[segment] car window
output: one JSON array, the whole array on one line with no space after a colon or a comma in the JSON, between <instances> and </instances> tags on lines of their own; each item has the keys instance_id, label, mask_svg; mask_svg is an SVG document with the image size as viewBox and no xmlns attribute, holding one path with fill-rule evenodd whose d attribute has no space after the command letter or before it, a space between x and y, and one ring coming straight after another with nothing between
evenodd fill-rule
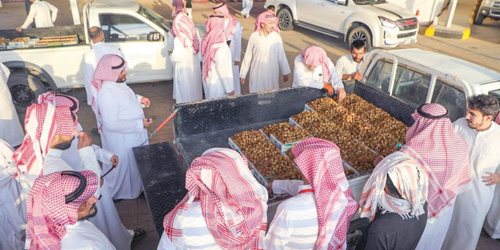
<instances>
[{"instance_id":1,"label":"car window","mask_svg":"<svg viewBox=\"0 0 500 250\"><path fill-rule=\"evenodd\" d=\"M412 68L403 64L399 63L397 68L396 75L392 95L400 99L405 101L412 106L417 107L421 104L425 103L430 83L431 77L427 75L423 74Z\"/></svg>"},{"instance_id":2,"label":"car window","mask_svg":"<svg viewBox=\"0 0 500 250\"><path fill-rule=\"evenodd\" d=\"M128 41L147 41L147 35L151 32L155 32L155 30L148 25L134 17L128 15L108 14L102 14L98 17L100 18L101 27L104 33L105 42Z\"/></svg>"},{"instance_id":3,"label":"car window","mask_svg":"<svg viewBox=\"0 0 500 250\"><path fill-rule=\"evenodd\" d=\"M452 121L454 121L459 118L465 116L466 108L466 100L465 93L461 90L443 82L439 80L437 80L435 85L434 90L431 101L433 103L438 103L442 105L448 109L449 116Z\"/></svg>"},{"instance_id":4,"label":"car window","mask_svg":"<svg viewBox=\"0 0 500 250\"><path fill-rule=\"evenodd\" d=\"M382 90L384 92L388 94L389 93L388 89L389 89L390 80L392 69L392 67L393 63L389 61L385 60L378 60L375 65L369 74L366 83L369 85Z\"/></svg>"}]
</instances>

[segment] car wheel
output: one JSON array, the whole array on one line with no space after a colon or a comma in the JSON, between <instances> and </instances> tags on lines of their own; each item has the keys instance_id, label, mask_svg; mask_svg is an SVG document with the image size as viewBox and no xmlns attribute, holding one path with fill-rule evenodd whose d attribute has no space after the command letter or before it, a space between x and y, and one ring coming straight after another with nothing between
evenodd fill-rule
<instances>
[{"instance_id":1,"label":"car wheel","mask_svg":"<svg viewBox=\"0 0 500 250\"><path fill-rule=\"evenodd\" d=\"M32 75L28 74L24 72L17 72L11 74L8 80L8 85L12 98L14 104L18 113L23 113L30 104L36 103L39 94L46 92L46 88L43 84L40 79Z\"/></svg>"},{"instance_id":2,"label":"car wheel","mask_svg":"<svg viewBox=\"0 0 500 250\"><path fill-rule=\"evenodd\" d=\"M347 41L348 41L348 46L351 46L352 42L357 40L361 40L365 42L367 51L371 51L370 50L372 46L372 41L370 32L363 26L357 26L352 29L349 33Z\"/></svg>"},{"instance_id":3,"label":"car wheel","mask_svg":"<svg viewBox=\"0 0 500 250\"><path fill-rule=\"evenodd\" d=\"M485 16L480 13L479 12L476 16L475 21L474 19L474 24L481 25L482 25L483 22L485 18Z\"/></svg>"},{"instance_id":4,"label":"car wheel","mask_svg":"<svg viewBox=\"0 0 500 250\"><path fill-rule=\"evenodd\" d=\"M277 15L279 22L279 24L278 25L281 30L285 30L286 31L294 29L293 18L291 12L288 8L284 7L278 11Z\"/></svg>"}]
</instances>

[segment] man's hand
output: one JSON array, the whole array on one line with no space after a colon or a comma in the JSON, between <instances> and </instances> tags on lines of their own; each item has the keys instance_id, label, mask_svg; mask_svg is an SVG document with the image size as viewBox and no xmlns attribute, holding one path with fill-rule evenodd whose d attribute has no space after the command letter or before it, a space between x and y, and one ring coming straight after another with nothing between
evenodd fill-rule
<instances>
[{"instance_id":1,"label":"man's hand","mask_svg":"<svg viewBox=\"0 0 500 250\"><path fill-rule=\"evenodd\" d=\"M232 92L228 93L228 96L234 96L235 95L235 91L233 90Z\"/></svg>"},{"instance_id":2,"label":"man's hand","mask_svg":"<svg viewBox=\"0 0 500 250\"><path fill-rule=\"evenodd\" d=\"M361 73L357 72L355 72L352 77L356 80L359 81L361 81L363 79L363 75Z\"/></svg>"},{"instance_id":3,"label":"man's hand","mask_svg":"<svg viewBox=\"0 0 500 250\"><path fill-rule=\"evenodd\" d=\"M238 61L234 61L234 66L239 66L240 64L240 62Z\"/></svg>"},{"instance_id":4,"label":"man's hand","mask_svg":"<svg viewBox=\"0 0 500 250\"><path fill-rule=\"evenodd\" d=\"M495 185L499 183L500 183L500 174L496 173L487 172L485 173L489 176L484 176L482 177L482 181L488 186Z\"/></svg>"},{"instance_id":5,"label":"man's hand","mask_svg":"<svg viewBox=\"0 0 500 250\"><path fill-rule=\"evenodd\" d=\"M339 88L337 91L337 99L340 103L346 96L346 90L345 92L344 88Z\"/></svg>"},{"instance_id":6,"label":"man's hand","mask_svg":"<svg viewBox=\"0 0 500 250\"><path fill-rule=\"evenodd\" d=\"M323 87L323 89L327 90L329 96L333 95L334 94L334 90L332 86L329 84L325 83Z\"/></svg>"},{"instance_id":7,"label":"man's hand","mask_svg":"<svg viewBox=\"0 0 500 250\"><path fill-rule=\"evenodd\" d=\"M286 82L288 81L288 75L284 75L283 77L283 81Z\"/></svg>"},{"instance_id":8,"label":"man's hand","mask_svg":"<svg viewBox=\"0 0 500 250\"><path fill-rule=\"evenodd\" d=\"M16 30L17 32L21 32L22 30L22 28L21 27L17 27Z\"/></svg>"},{"instance_id":9,"label":"man's hand","mask_svg":"<svg viewBox=\"0 0 500 250\"><path fill-rule=\"evenodd\" d=\"M92 140L90 136L85 132L84 131L80 131L78 135L78 149L85 148L83 147L91 146L92 144Z\"/></svg>"},{"instance_id":10,"label":"man's hand","mask_svg":"<svg viewBox=\"0 0 500 250\"><path fill-rule=\"evenodd\" d=\"M110 160L112 164L113 168L117 167L119 162L119 160L118 156L114 155L113 155Z\"/></svg>"},{"instance_id":11,"label":"man's hand","mask_svg":"<svg viewBox=\"0 0 500 250\"><path fill-rule=\"evenodd\" d=\"M140 103L146 107L147 108L151 107L150 106L150 102L151 103L149 99L150 98L144 97L142 97Z\"/></svg>"},{"instance_id":12,"label":"man's hand","mask_svg":"<svg viewBox=\"0 0 500 250\"><path fill-rule=\"evenodd\" d=\"M146 128L153 123L153 119L151 118L143 118L143 124L144 128Z\"/></svg>"},{"instance_id":13,"label":"man's hand","mask_svg":"<svg viewBox=\"0 0 500 250\"><path fill-rule=\"evenodd\" d=\"M241 85L244 85L245 83L245 78L240 78Z\"/></svg>"}]
</instances>

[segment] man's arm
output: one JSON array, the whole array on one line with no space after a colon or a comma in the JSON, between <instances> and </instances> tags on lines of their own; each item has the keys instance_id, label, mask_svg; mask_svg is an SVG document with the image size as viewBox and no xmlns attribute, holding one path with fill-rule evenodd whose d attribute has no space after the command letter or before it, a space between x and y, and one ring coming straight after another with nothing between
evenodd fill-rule
<instances>
[{"instance_id":1,"label":"man's arm","mask_svg":"<svg viewBox=\"0 0 500 250\"><path fill-rule=\"evenodd\" d=\"M275 215L269 227L269 229L265 237L265 244L268 249L283 249L289 243L292 232L291 228L290 228L287 210L282 202L278 207Z\"/></svg>"},{"instance_id":2,"label":"man's arm","mask_svg":"<svg viewBox=\"0 0 500 250\"><path fill-rule=\"evenodd\" d=\"M252 59L253 53L254 42L253 33L250 37L241 66L240 71L240 78L243 84L249 70Z\"/></svg>"},{"instance_id":3,"label":"man's arm","mask_svg":"<svg viewBox=\"0 0 500 250\"><path fill-rule=\"evenodd\" d=\"M233 36L233 41L231 42L231 46L234 46L234 52L233 59L235 63L238 62L238 63L241 62L241 52L242 46L241 48L242 32L243 28L242 28L241 24L238 24Z\"/></svg>"},{"instance_id":4,"label":"man's arm","mask_svg":"<svg viewBox=\"0 0 500 250\"><path fill-rule=\"evenodd\" d=\"M283 45L281 37L279 37L279 52L278 56L277 54L279 62L280 70L281 75L286 76L290 74L291 72L290 66L289 66L288 62Z\"/></svg>"},{"instance_id":5,"label":"man's arm","mask_svg":"<svg viewBox=\"0 0 500 250\"><path fill-rule=\"evenodd\" d=\"M115 132L132 133L139 132L143 131L144 127L143 121L142 119L128 120L121 120L119 117L119 106L115 99L118 98L108 91L101 91L99 94L98 108L101 115L102 122L105 127L110 130Z\"/></svg>"},{"instance_id":6,"label":"man's arm","mask_svg":"<svg viewBox=\"0 0 500 250\"><path fill-rule=\"evenodd\" d=\"M58 12L58 8L57 8L53 5L45 1L44 1L47 5L49 8L51 12L51 19L53 23L56 21Z\"/></svg>"},{"instance_id":7,"label":"man's arm","mask_svg":"<svg viewBox=\"0 0 500 250\"><path fill-rule=\"evenodd\" d=\"M21 27L19 27L17 31L20 32L19 28L24 29L25 29L33 23L35 15L37 11L37 10L36 6L31 5L29 13L25 21Z\"/></svg>"},{"instance_id":8,"label":"man's arm","mask_svg":"<svg viewBox=\"0 0 500 250\"><path fill-rule=\"evenodd\" d=\"M272 183L272 189L273 193L279 195L284 194L288 194L294 196L298 194L298 188L300 185L304 185L304 181L300 180L274 180Z\"/></svg>"},{"instance_id":9,"label":"man's arm","mask_svg":"<svg viewBox=\"0 0 500 250\"><path fill-rule=\"evenodd\" d=\"M231 52L228 48L223 50L221 49L217 51L214 60L215 58L215 65L213 64L211 65L215 66L215 70L217 73L223 86L225 93L230 95L232 92L234 95L234 85L232 67L232 63L231 54L225 52Z\"/></svg>"}]
</instances>

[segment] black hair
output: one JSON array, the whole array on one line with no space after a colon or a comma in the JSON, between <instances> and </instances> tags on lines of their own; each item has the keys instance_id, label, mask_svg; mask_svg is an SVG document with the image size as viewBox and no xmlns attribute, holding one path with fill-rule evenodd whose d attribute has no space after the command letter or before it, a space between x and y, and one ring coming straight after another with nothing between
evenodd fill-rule
<instances>
[{"instance_id":1,"label":"black hair","mask_svg":"<svg viewBox=\"0 0 500 250\"><path fill-rule=\"evenodd\" d=\"M359 49L365 48L366 51L366 43L364 41L360 40L356 40L351 43L351 47L350 50L352 51L354 49L361 50Z\"/></svg>"},{"instance_id":2,"label":"black hair","mask_svg":"<svg viewBox=\"0 0 500 250\"><path fill-rule=\"evenodd\" d=\"M90 27L88 31L89 37L91 40L95 40L95 39L99 38L100 35L102 31L102 29L96 26Z\"/></svg>"},{"instance_id":3,"label":"black hair","mask_svg":"<svg viewBox=\"0 0 500 250\"><path fill-rule=\"evenodd\" d=\"M269 6L268 5L267 10L270 10L274 12L275 10L275 6L271 6L273 5Z\"/></svg>"},{"instance_id":4,"label":"black hair","mask_svg":"<svg viewBox=\"0 0 500 250\"><path fill-rule=\"evenodd\" d=\"M490 115L494 117L496 116L499 110L499 105L498 101L494 96L490 95L480 94L482 95L473 96L469 98L468 97L467 104L469 109L473 109L478 110L485 116Z\"/></svg>"},{"instance_id":5,"label":"black hair","mask_svg":"<svg viewBox=\"0 0 500 250\"><path fill-rule=\"evenodd\" d=\"M386 185L388 189L389 193L388 194L392 196L397 198L402 199L402 197L389 176L389 174L387 174Z\"/></svg>"}]
</instances>

